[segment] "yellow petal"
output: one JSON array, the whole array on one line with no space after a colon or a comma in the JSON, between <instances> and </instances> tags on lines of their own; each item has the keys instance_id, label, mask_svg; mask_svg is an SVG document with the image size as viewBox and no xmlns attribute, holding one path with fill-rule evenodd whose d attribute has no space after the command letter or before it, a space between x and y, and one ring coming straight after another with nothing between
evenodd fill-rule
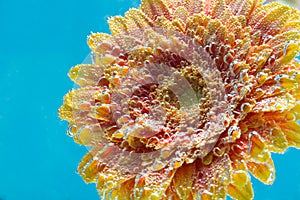
<instances>
[{"instance_id":1,"label":"yellow petal","mask_svg":"<svg viewBox=\"0 0 300 200\"><path fill-rule=\"evenodd\" d=\"M144 29L145 30L152 27L153 25L153 21L144 14L141 10L135 9L131 9L125 13L125 18L127 21L127 26L130 33L130 34L138 37L142 37L144 33Z\"/></svg>"},{"instance_id":2,"label":"yellow petal","mask_svg":"<svg viewBox=\"0 0 300 200\"><path fill-rule=\"evenodd\" d=\"M85 104L90 104L94 102L94 93L95 93L101 88L95 87L83 87L85 88L81 88L74 90L71 91L65 95L64 100L66 105L74 109L79 109L84 108L88 109L88 106ZM82 105L83 104L85 105Z\"/></svg>"},{"instance_id":3,"label":"yellow petal","mask_svg":"<svg viewBox=\"0 0 300 200\"><path fill-rule=\"evenodd\" d=\"M285 32L279 34L269 40L266 44L270 46L274 51L274 52L278 52L278 50L282 51L283 54L283 52L284 46L290 41L298 41L300 37L299 29L292 29L292 30Z\"/></svg>"},{"instance_id":4,"label":"yellow petal","mask_svg":"<svg viewBox=\"0 0 300 200\"><path fill-rule=\"evenodd\" d=\"M280 65L286 64L293 60L298 54L300 50L300 46L299 48L300 42L298 41L299 42L295 41L289 41L289 42L285 44L284 50L283 52L283 56L281 56L278 60L279 64L282 64Z\"/></svg>"},{"instance_id":5,"label":"yellow petal","mask_svg":"<svg viewBox=\"0 0 300 200\"><path fill-rule=\"evenodd\" d=\"M125 35L129 34L128 30L127 21L124 17L118 16L117 16L110 18L108 21L110 30L113 36L119 35L120 34L127 34Z\"/></svg>"},{"instance_id":6,"label":"yellow petal","mask_svg":"<svg viewBox=\"0 0 300 200\"><path fill-rule=\"evenodd\" d=\"M89 128L82 128L78 134L74 139L76 138L77 141L76 142L83 145L89 146L93 138L93 133L91 129Z\"/></svg>"},{"instance_id":7,"label":"yellow petal","mask_svg":"<svg viewBox=\"0 0 300 200\"><path fill-rule=\"evenodd\" d=\"M250 179L249 174L244 171L237 171L232 174L232 183L229 184L227 188L228 195L233 198L235 199L242 200L246 200L253 199L254 196Z\"/></svg>"},{"instance_id":8,"label":"yellow petal","mask_svg":"<svg viewBox=\"0 0 300 200\"><path fill-rule=\"evenodd\" d=\"M85 181L87 183L95 182L97 180L98 172L98 162L95 160L93 160L88 166L87 165L81 175L82 177Z\"/></svg>"},{"instance_id":9,"label":"yellow petal","mask_svg":"<svg viewBox=\"0 0 300 200\"><path fill-rule=\"evenodd\" d=\"M100 78L103 74L104 69L100 65L92 64L80 64L71 68L68 75L73 81L82 87L85 86L97 86L98 82Z\"/></svg>"},{"instance_id":10,"label":"yellow petal","mask_svg":"<svg viewBox=\"0 0 300 200\"><path fill-rule=\"evenodd\" d=\"M294 89L297 85L297 84L296 80L292 77L290 77L286 75L282 75L282 77L280 78L278 82L280 83L282 87L289 91L289 90Z\"/></svg>"},{"instance_id":11,"label":"yellow petal","mask_svg":"<svg viewBox=\"0 0 300 200\"><path fill-rule=\"evenodd\" d=\"M74 115L72 108L69 106L65 104L63 105L59 108L58 114L60 118L69 122L72 123L74 122L74 118L73 113Z\"/></svg>"},{"instance_id":12,"label":"yellow petal","mask_svg":"<svg viewBox=\"0 0 300 200\"><path fill-rule=\"evenodd\" d=\"M290 146L294 146L295 147L300 148L300 125L295 121L291 121L293 122L289 122L281 124L280 125L280 126L286 137Z\"/></svg>"},{"instance_id":13,"label":"yellow petal","mask_svg":"<svg viewBox=\"0 0 300 200\"><path fill-rule=\"evenodd\" d=\"M103 33L92 33L92 34L88 36L88 40L87 41L89 47L93 52L97 46L102 42L110 38L111 38L111 36L107 34Z\"/></svg>"},{"instance_id":14,"label":"yellow petal","mask_svg":"<svg viewBox=\"0 0 300 200\"><path fill-rule=\"evenodd\" d=\"M267 140L266 144L268 145L268 149L273 152L279 153L283 153L288 147L288 142L284 134L280 129L280 128L275 127L270 130L267 130L268 133L264 134L267 136L265 136Z\"/></svg>"},{"instance_id":15,"label":"yellow petal","mask_svg":"<svg viewBox=\"0 0 300 200\"><path fill-rule=\"evenodd\" d=\"M248 162L247 163L248 170L253 174L253 176L260 180L262 182L266 184L271 184L274 182L275 178L275 170L273 162L271 156L268 161L264 163Z\"/></svg>"},{"instance_id":16,"label":"yellow petal","mask_svg":"<svg viewBox=\"0 0 300 200\"><path fill-rule=\"evenodd\" d=\"M265 150L266 146L259 134L256 132L252 132L248 135L250 135L249 142L249 150L250 150L249 152L251 156L251 157L255 158L259 155Z\"/></svg>"},{"instance_id":17,"label":"yellow petal","mask_svg":"<svg viewBox=\"0 0 300 200\"><path fill-rule=\"evenodd\" d=\"M259 12L260 17L261 18L256 21L250 21L250 25L254 26L253 31L261 30L263 34L270 35L274 35L280 31L289 18L291 13L291 8L287 6L285 6L277 2L273 2L264 6L264 10L260 13ZM264 15L261 14L264 12Z\"/></svg>"},{"instance_id":18,"label":"yellow petal","mask_svg":"<svg viewBox=\"0 0 300 200\"><path fill-rule=\"evenodd\" d=\"M177 7L173 15L174 15L174 19L180 19L184 22L186 22L187 18L188 18L189 14L188 10L184 7L182 6L178 6L180 7Z\"/></svg>"},{"instance_id":19,"label":"yellow petal","mask_svg":"<svg viewBox=\"0 0 300 200\"><path fill-rule=\"evenodd\" d=\"M133 194L133 190L135 183L135 179L133 178L127 181L126 181L119 186L121 187L114 188L111 193L111 197L106 199L111 199L126 200L130 200L132 199L131 196ZM102 195L102 191L99 191L99 195Z\"/></svg>"},{"instance_id":20,"label":"yellow petal","mask_svg":"<svg viewBox=\"0 0 300 200\"><path fill-rule=\"evenodd\" d=\"M100 194L104 193L107 194L106 199L111 199L112 192L113 191L119 190L122 187L127 187L127 185L125 183L123 186L123 183L132 179L133 177L134 179L134 174L127 173L122 173L119 171L115 169L111 168L105 168L105 169L98 173L97 185L97 189L99 193ZM125 189L121 189L121 191L123 190ZM117 193L113 194L116 195L116 194Z\"/></svg>"},{"instance_id":21,"label":"yellow petal","mask_svg":"<svg viewBox=\"0 0 300 200\"><path fill-rule=\"evenodd\" d=\"M100 167L99 163L95 160L93 160L93 158L98 150L98 148L94 148L84 156L79 164L78 168L78 172L87 183L94 182L96 182L96 180L99 170L100 172L103 168L104 167Z\"/></svg>"}]
</instances>

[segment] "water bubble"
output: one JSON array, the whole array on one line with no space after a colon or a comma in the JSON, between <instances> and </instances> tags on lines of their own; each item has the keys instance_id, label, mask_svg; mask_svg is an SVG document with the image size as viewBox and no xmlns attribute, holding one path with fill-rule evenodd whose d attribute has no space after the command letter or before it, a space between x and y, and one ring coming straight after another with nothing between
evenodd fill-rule
<instances>
[{"instance_id":1,"label":"water bubble","mask_svg":"<svg viewBox=\"0 0 300 200\"><path fill-rule=\"evenodd\" d=\"M167 148L163 148L161 151L160 155L162 159L164 159L168 158L171 154L172 152L170 148L166 147Z\"/></svg>"},{"instance_id":2,"label":"water bubble","mask_svg":"<svg viewBox=\"0 0 300 200\"><path fill-rule=\"evenodd\" d=\"M91 109L91 103L87 101L80 101L80 103L78 105L79 109L83 111L90 111Z\"/></svg>"},{"instance_id":3,"label":"water bubble","mask_svg":"<svg viewBox=\"0 0 300 200\"><path fill-rule=\"evenodd\" d=\"M89 145L92 140L93 134L93 130L88 126L83 126L85 127L81 127L77 133L76 137L79 142L80 143L84 145Z\"/></svg>"},{"instance_id":4,"label":"water bubble","mask_svg":"<svg viewBox=\"0 0 300 200\"><path fill-rule=\"evenodd\" d=\"M67 135L70 137L73 137L76 132L77 132L77 128L76 125L72 124L69 124L67 131Z\"/></svg>"}]
</instances>

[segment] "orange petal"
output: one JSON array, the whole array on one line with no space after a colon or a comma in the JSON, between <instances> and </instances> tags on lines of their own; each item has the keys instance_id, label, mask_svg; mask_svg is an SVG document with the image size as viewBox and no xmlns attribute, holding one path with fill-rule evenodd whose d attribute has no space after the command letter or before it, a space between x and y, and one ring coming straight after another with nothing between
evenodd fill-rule
<instances>
[{"instance_id":1,"label":"orange petal","mask_svg":"<svg viewBox=\"0 0 300 200\"><path fill-rule=\"evenodd\" d=\"M225 189L230 180L231 168L230 162L229 158L227 154L223 154L223 156L221 157L214 157L214 159L212 163L208 165L202 165L196 168L199 173L197 177L194 182L194 186L192 192L193 192L193 196L196 197L199 195L199 191L201 191L201 199L224 199L226 196L226 189Z\"/></svg>"},{"instance_id":2,"label":"orange petal","mask_svg":"<svg viewBox=\"0 0 300 200\"><path fill-rule=\"evenodd\" d=\"M194 181L195 173L195 162L193 163L184 165L177 169L173 178L173 185L175 190L180 198L181 199L187 199L190 195L192 187Z\"/></svg>"},{"instance_id":3,"label":"orange petal","mask_svg":"<svg viewBox=\"0 0 300 200\"><path fill-rule=\"evenodd\" d=\"M210 15L213 17L211 18L219 17L223 12L225 8L225 0L207 0L203 2L204 4L204 10L205 14Z\"/></svg>"},{"instance_id":4,"label":"orange petal","mask_svg":"<svg viewBox=\"0 0 300 200\"><path fill-rule=\"evenodd\" d=\"M178 4L180 5L184 5L187 9L191 15L196 13L200 13L203 9L203 1L195 0L180 0L183 2Z\"/></svg>"},{"instance_id":5,"label":"orange petal","mask_svg":"<svg viewBox=\"0 0 300 200\"><path fill-rule=\"evenodd\" d=\"M262 139L258 133L254 131L255 132L251 132L249 135L250 139L249 137L249 152L251 156L251 157L255 158L259 155L263 153L264 150L266 150L266 146L265 144L262 140Z\"/></svg>"}]
</instances>

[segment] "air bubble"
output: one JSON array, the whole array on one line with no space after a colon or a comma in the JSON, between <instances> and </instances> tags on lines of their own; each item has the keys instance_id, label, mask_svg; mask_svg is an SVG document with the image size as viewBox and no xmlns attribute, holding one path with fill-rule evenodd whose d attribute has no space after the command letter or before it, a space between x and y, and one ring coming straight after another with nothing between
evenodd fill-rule
<instances>
[{"instance_id":1,"label":"air bubble","mask_svg":"<svg viewBox=\"0 0 300 200\"><path fill-rule=\"evenodd\" d=\"M85 111L90 111L91 109L91 103L87 101L81 101L78 106L80 110Z\"/></svg>"},{"instance_id":2,"label":"air bubble","mask_svg":"<svg viewBox=\"0 0 300 200\"><path fill-rule=\"evenodd\" d=\"M70 137L74 137L74 135L77 131L77 129L76 125L70 124L67 130L67 135Z\"/></svg>"},{"instance_id":3,"label":"air bubble","mask_svg":"<svg viewBox=\"0 0 300 200\"><path fill-rule=\"evenodd\" d=\"M77 133L77 138L78 142L84 145L86 145L90 144L91 140L92 142L93 131L90 127L86 126L84 127L82 127Z\"/></svg>"},{"instance_id":4,"label":"air bubble","mask_svg":"<svg viewBox=\"0 0 300 200\"><path fill-rule=\"evenodd\" d=\"M155 162L152 167L152 168L154 171L158 171L164 168L165 166L166 165L162 162L157 160L156 162L155 160Z\"/></svg>"},{"instance_id":5,"label":"air bubble","mask_svg":"<svg viewBox=\"0 0 300 200\"><path fill-rule=\"evenodd\" d=\"M174 158L171 164L171 167L175 169L180 168L178 167L182 166L183 162L181 159L177 158L175 160Z\"/></svg>"},{"instance_id":6,"label":"air bubble","mask_svg":"<svg viewBox=\"0 0 300 200\"><path fill-rule=\"evenodd\" d=\"M109 117L110 113L111 113L110 106L105 104L103 104L101 105L96 107L97 114L101 116L102 117Z\"/></svg>"},{"instance_id":7,"label":"air bubble","mask_svg":"<svg viewBox=\"0 0 300 200\"><path fill-rule=\"evenodd\" d=\"M169 148L163 148L160 153L161 158L165 159L169 157L171 154L171 149Z\"/></svg>"}]
</instances>

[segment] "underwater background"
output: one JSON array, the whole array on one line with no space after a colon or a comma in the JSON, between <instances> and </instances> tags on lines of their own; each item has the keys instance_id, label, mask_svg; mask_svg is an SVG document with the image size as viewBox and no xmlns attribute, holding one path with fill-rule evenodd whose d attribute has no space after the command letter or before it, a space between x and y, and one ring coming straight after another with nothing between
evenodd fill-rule
<instances>
[{"instance_id":1,"label":"underwater background","mask_svg":"<svg viewBox=\"0 0 300 200\"><path fill-rule=\"evenodd\" d=\"M74 143L72 139L66 135L67 122L60 120L57 115L57 110L62 103L63 95L74 86L67 74L70 67L82 62L89 52L86 42L86 36L92 32L109 32L106 21L110 16L121 15L130 8L139 6L139 0L94 0L86 1L54 0L50 1L40 0L0 0L0 200L94 200L99 199L94 184L86 185L76 171L78 163L87 151L85 147L81 147ZM300 152L295 149L288 149L284 155L273 154L276 170L276 179L273 185L267 186L251 177L255 194L255 199L269 200L295 200L300 199Z\"/></svg>"}]
</instances>

